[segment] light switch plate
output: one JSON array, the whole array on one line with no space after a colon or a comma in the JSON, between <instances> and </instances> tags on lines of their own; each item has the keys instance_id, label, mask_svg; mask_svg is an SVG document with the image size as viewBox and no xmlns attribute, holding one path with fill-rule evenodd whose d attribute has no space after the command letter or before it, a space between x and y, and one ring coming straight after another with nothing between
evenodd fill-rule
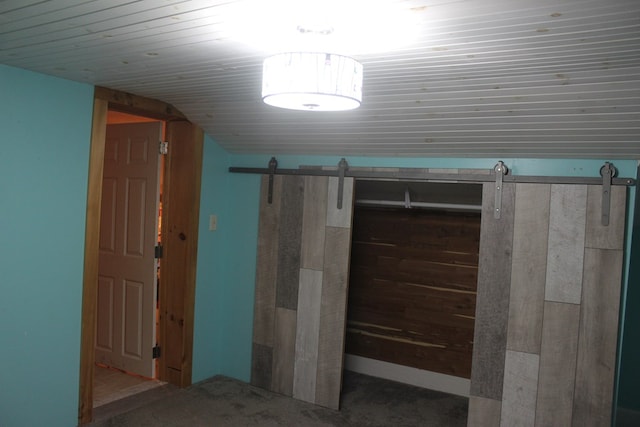
<instances>
[{"instance_id":1,"label":"light switch plate","mask_svg":"<svg viewBox=\"0 0 640 427\"><path fill-rule=\"evenodd\" d=\"M209 220L209 230L212 231L216 230L217 228L217 216L215 215L210 215Z\"/></svg>"}]
</instances>

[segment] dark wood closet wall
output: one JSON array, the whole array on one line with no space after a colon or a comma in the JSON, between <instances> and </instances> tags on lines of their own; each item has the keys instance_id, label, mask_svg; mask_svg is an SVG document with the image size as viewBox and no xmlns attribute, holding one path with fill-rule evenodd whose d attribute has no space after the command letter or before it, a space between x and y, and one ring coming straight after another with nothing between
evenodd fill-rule
<instances>
[{"instance_id":1,"label":"dark wood closet wall","mask_svg":"<svg viewBox=\"0 0 640 427\"><path fill-rule=\"evenodd\" d=\"M354 213L346 343L346 353L465 378L470 378L473 345L480 230L480 212L450 212L420 209L380 208L356 206Z\"/></svg>"}]
</instances>

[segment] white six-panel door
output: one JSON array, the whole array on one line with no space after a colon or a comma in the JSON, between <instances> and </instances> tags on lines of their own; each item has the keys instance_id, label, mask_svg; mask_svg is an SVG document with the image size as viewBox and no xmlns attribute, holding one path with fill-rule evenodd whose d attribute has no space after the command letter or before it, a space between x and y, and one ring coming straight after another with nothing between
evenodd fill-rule
<instances>
[{"instance_id":1,"label":"white six-panel door","mask_svg":"<svg viewBox=\"0 0 640 427\"><path fill-rule=\"evenodd\" d=\"M155 341L155 312L157 269L154 250L157 240L159 165L158 143L161 137L161 122L147 123L108 125L106 138L100 235L96 345L96 362L149 377L154 377L154 367L152 351Z\"/></svg>"}]
</instances>

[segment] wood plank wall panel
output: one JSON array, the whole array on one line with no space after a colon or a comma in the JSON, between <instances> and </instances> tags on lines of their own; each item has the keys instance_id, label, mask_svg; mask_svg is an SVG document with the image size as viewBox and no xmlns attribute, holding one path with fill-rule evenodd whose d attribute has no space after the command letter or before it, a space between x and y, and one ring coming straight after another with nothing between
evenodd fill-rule
<instances>
[{"instance_id":1,"label":"wood plank wall panel","mask_svg":"<svg viewBox=\"0 0 640 427\"><path fill-rule=\"evenodd\" d=\"M593 249L589 248L585 250L584 280L580 322L573 423L574 426L598 426L607 425L611 419L618 327L621 275L623 256L622 250Z\"/></svg>"},{"instance_id":2,"label":"wood plank wall panel","mask_svg":"<svg viewBox=\"0 0 640 427\"><path fill-rule=\"evenodd\" d=\"M549 301L544 303L544 321L542 333L542 345L540 351L540 361L536 415L536 427L557 426L570 426L572 421L573 400L575 384L575 377L580 311L580 306L573 304L557 303Z\"/></svg>"},{"instance_id":3,"label":"wood plank wall panel","mask_svg":"<svg viewBox=\"0 0 640 427\"><path fill-rule=\"evenodd\" d=\"M576 304L580 304L582 275L583 253L585 238L587 186L581 185L570 185L552 184L551 189L551 198L549 234L549 246L547 262L546 297L549 300Z\"/></svg>"},{"instance_id":4,"label":"wood plank wall panel","mask_svg":"<svg viewBox=\"0 0 640 427\"><path fill-rule=\"evenodd\" d=\"M345 179L343 209L337 210L337 181L323 177L275 176L272 206L267 201L268 177L263 177L261 194L256 281L256 295L252 365L252 384L260 386L302 400L338 409L342 374L343 351L350 244L350 232L354 182L352 178Z\"/></svg>"},{"instance_id":5,"label":"wood plank wall panel","mask_svg":"<svg viewBox=\"0 0 640 427\"><path fill-rule=\"evenodd\" d=\"M584 258L584 277L581 304L580 326L576 375L576 390L574 400L573 425L592 426L609 424L611 417L618 329L620 294L622 274L624 235L624 223L626 208L626 187L613 187L611 194L610 224L606 226L601 225L601 214L602 186L589 186L587 208L586 246Z\"/></svg>"},{"instance_id":6,"label":"wood plank wall panel","mask_svg":"<svg viewBox=\"0 0 640 427\"><path fill-rule=\"evenodd\" d=\"M280 307L276 307L275 312L275 324L272 369L272 379L271 390L285 395L292 396L293 392L294 371L295 363L295 349L297 321L297 311Z\"/></svg>"},{"instance_id":7,"label":"wood plank wall panel","mask_svg":"<svg viewBox=\"0 0 640 427\"><path fill-rule=\"evenodd\" d=\"M542 324L548 239L549 217L550 185L516 184L516 205L515 210L513 248L508 328L507 348L511 350L539 354L542 328Z\"/></svg>"},{"instance_id":8,"label":"wood plank wall panel","mask_svg":"<svg viewBox=\"0 0 640 427\"><path fill-rule=\"evenodd\" d=\"M303 211L304 177L292 176L283 180L281 199L273 199L280 203L279 249L278 254L276 290L276 306L296 311L298 300L298 291L301 248L302 219Z\"/></svg>"},{"instance_id":9,"label":"wood plank wall panel","mask_svg":"<svg viewBox=\"0 0 640 427\"><path fill-rule=\"evenodd\" d=\"M450 213L420 210L356 207L355 212L349 292L349 313L347 339L347 353L451 375L470 378L480 226L479 213Z\"/></svg>"},{"instance_id":10,"label":"wood plank wall panel","mask_svg":"<svg viewBox=\"0 0 640 427\"><path fill-rule=\"evenodd\" d=\"M328 177L309 177L304 177L304 189L305 201L303 209L303 219L301 243L301 268L323 270L323 265L325 230L328 190Z\"/></svg>"},{"instance_id":11,"label":"wood plank wall panel","mask_svg":"<svg viewBox=\"0 0 640 427\"><path fill-rule=\"evenodd\" d=\"M378 326L378 329L391 328L395 330L399 337L411 337L418 342L431 343L470 351L473 328L473 322L469 323L468 319L473 320L475 305L475 294L471 291L461 291L409 283L399 283L372 277L366 289L357 289L352 292L353 301L350 305L350 322L352 326L361 325ZM461 340L450 340L452 334L465 338ZM419 340L421 336L429 339ZM441 336L444 331L447 336Z\"/></svg>"},{"instance_id":12,"label":"wood plank wall panel","mask_svg":"<svg viewBox=\"0 0 640 427\"><path fill-rule=\"evenodd\" d=\"M503 184L501 219L494 219L495 199L495 183L484 183L483 188L483 200L480 245L480 257L478 277L478 287L471 382L471 395L486 398L501 400L502 395L507 334L507 324L509 313L509 300L511 277L512 244L514 220L515 184ZM476 420L469 420L469 425L475 425Z\"/></svg>"},{"instance_id":13,"label":"wood plank wall panel","mask_svg":"<svg viewBox=\"0 0 640 427\"><path fill-rule=\"evenodd\" d=\"M533 427L535 418L539 362L539 355L535 354L508 350L506 353L505 364L505 370L501 418L500 423L500 427Z\"/></svg>"},{"instance_id":14,"label":"wood plank wall panel","mask_svg":"<svg viewBox=\"0 0 640 427\"><path fill-rule=\"evenodd\" d=\"M254 306L254 316L251 384L271 390L275 321L277 269L278 261L280 202L268 203L268 176L262 176L262 181L260 197L260 211L258 229L258 240L255 295ZM274 176L273 185L273 194L282 194L282 176Z\"/></svg>"},{"instance_id":15,"label":"wood plank wall panel","mask_svg":"<svg viewBox=\"0 0 640 427\"><path fill-rule=\"evenodd\" d=\"M479 377L472 373L472 394L467 425L500 425L494 420L498 403L502 425L568 426L608 426L611 420L623 255L624 223L626 208L626 188L612 187L611 222L607 227L601 224L602 186L556 185L537 184L529 186L517 184L513 244L510 314L508 321L508 346L501 399L492 404L473 395ZM520 288L528 273L534 290ZM478 310L489 301L482 300L479 286ZM537 308L533 310L522 308L523 300ZM549 200L548 218L544 218L545 200ZM545 293L539 292L543 273ZM478 339L486 339L476 334L475 348L479 347ZM543 244L545 232L548 236L546 249ZM481 263L485 255L481 244ZM535 389L535 408L531 405ZM525 352L512 351L517 346ZM542 316L538 310L542 303ZM522 259L528 253L529 259Z\"/></svg>"},{"instance_id":16,"label":"wood plank wall panel","mask_svg":"<svg viewBox=\"0 0 640 427\"><path fill-rule=\"evenodd\" d=\"M343 356L344 352L348 287L351 228L327 227L326 232L324 260L324 271L322 289L318 352L318 372L316 388L316 404L335 409L339 408L340 395L339 391L342 387Z\"/></svg>"},{"instance_id":17,"label":"wood plank wall panel","mask_svg":"<svg viewBox=\"0 0 640 427\"><path fill-rule=\"evenodd\" d=\"M259 344L255 342L252 345L252 356L251 379L251 384L266 389L271 389L272 379L273 351L273 343L268 346ZM274 311L274 321L275 319L275 309Z\"/></svg>"},{"instance_id":18,"label":"wood plank wall panel","mask_svg":"<svg viewBox=\"0 0 640 427\"><path fill-rule=\"evenodd\" d=\"M298 299L295 350L293 397L309 402L315 402L316 386L318 371L318 345L320 322L320 304L318 303L321 299L323 290L323 277L322 270L300 269L300 276L299 297Z\"/></svg>"},{"instance_id":19,"label":"wood plank wall panel","mask_svg":"<svg viewBox=\"0 0 640 427\"><path fill-rule=\"evenodd\" d=\"M499 400L483 398L475 396L470 396L469 401L468 418L468 427L494 427L499 426L501 417L502 404Z\"/></svg>"},{"instance_id":20,"label":"wood plank wall panel","mask_svg":"<svg viewBox=\"0 0 640 427\"><path fill-rule=\"evenodd\" d=\"M395 364L413 367L419 366L420 368L434 372L446 372L447 374L463 378L468 378L471 372L469 367L470 363L469 355L464 352L449 349L442 345L426 343L417 343L409 338L395 337L389 338L389 330L374 330L373 332L363 331L363 326L359 325L348 328L346 352L378 360L388 361L392 360Z\"/></svg>"},{"instance_id":21,"label":"wood plank wall panel","mask_svg":"<svg viewBox=\"0 0 640 427\"><path fill-rule=\"evenodd\" d=\"M259 239L258 240L254 316L253 342L265 346L273 346L273 335L275 316L277 271L278 261L280 203L268 203L268 176L262 176L262 182L260 200L260 212L258 228ZM273 183L273 194L281 194L282 189L282 176L275 176Z\"/></svg>"}]
</instances>

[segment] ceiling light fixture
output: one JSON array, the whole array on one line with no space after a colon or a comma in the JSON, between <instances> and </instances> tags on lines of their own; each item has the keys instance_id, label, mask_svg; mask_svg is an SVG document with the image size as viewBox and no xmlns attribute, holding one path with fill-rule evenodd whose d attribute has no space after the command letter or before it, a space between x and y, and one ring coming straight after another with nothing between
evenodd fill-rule
<instances>
[{"instance_id":1,"label":"ceiling light fixture","mask_svg":"<svg viewBox=\"0 0 640 427\"><path fill-rule=\"evenodd\" d=\"M229 3L228 17L221 31L224 36L244 43L269 55L263 63L262 99L268 105L289 109L313 111L342 111L358 108L362 101L363 66L351 56L387 51L410 43L421 27L417 19L418 14L403 1L392 0L258 0L237 0Z\"/></svg>"},{"instance_id":2,"label":"ceiling light fixture","mask_svg":"<svg viewBox=\"0 0 640 427\"><path fill-rule=\"evenodd\" d=\"M268 55L283 52L328 52L355 57L359 55L376 54L410 46L425 29L422 20L423 10L428 10L433 13L432 8L415 7L415 1L401 0L236 0L225 2L220 23L220 37L234 40Z\"/></svg>"},{"instance_id":3,"label":"ceiling light fixture","mask_svg":"<svg viewBox=\"0 0 640 427\"><path fill-rule=\"evenodd\" d=\"M354 109L360 106L362 99L362 92L363 70L362 64L349 57L335 54L311 52L288 52L274 55L265 59L263 65L263 73L262 96L264 102L269 105L288 109L314 111L341 111Z\"/></svg>"}]
</instances>

